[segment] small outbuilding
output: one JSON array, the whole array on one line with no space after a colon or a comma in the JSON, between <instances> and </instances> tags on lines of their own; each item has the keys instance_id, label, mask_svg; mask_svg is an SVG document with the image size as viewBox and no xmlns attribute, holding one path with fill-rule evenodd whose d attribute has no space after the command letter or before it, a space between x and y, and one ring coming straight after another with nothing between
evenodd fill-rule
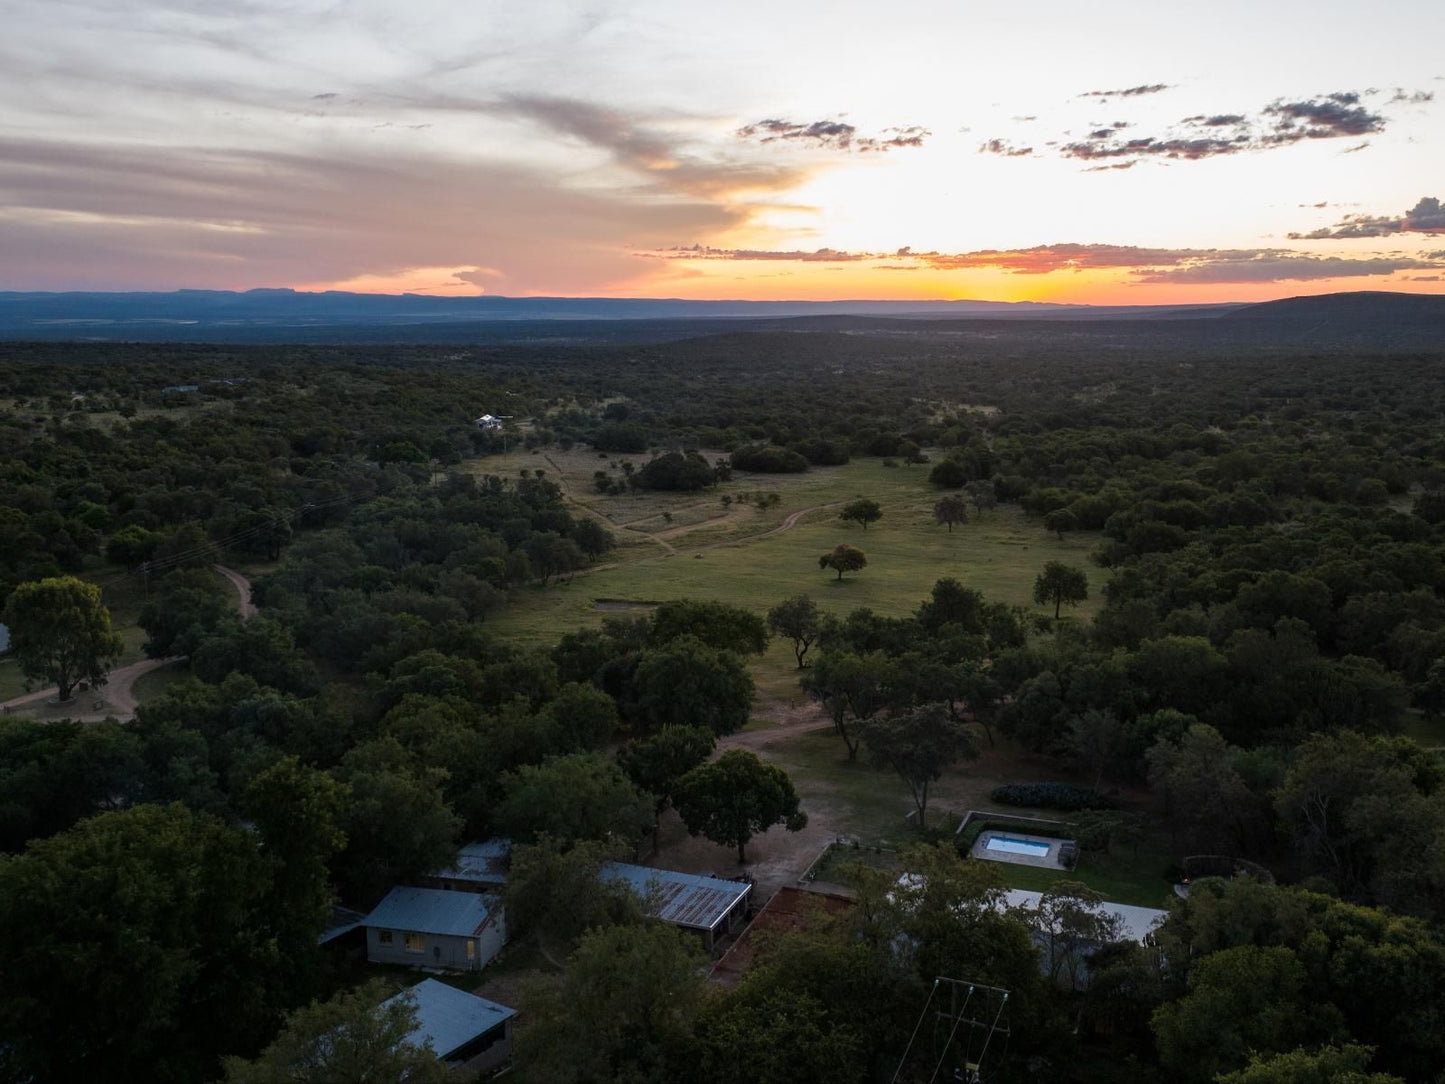
<instances>
[{"instance_id":1,"label":"small outbuilding","mask_svg":"<svg viewBox=\"0 0 1445 1084\"><path fill-rule=\"evenodd\" d=\"M427 979L384 1003L383 1007L408 996L414 1001L417 1025L407 1038L408 1043L418 1047L429 1046L441 1060L458 1069L477 1072L501 1068L510 1058L511 1022L516 1013L513 1009L455 988L435 979Z\"/></svg>"},{"instance_id":2,"label":"small outbuilding","mask_svg":"<svg viewBox=\"0 0 1445 1084\"><path fill-rule=\"evenodd\" d=\"M504 910L494 898L479 894L398 885L366 918L367 957L370 962L437 967L455 970L481 970L501 949L505 940Z\"/></svg>"},{"instance_id":3,"label":"small outbuilding","mask_svg":"<svg viewBox=\"0 0 1445 1084\"><path fill-rule=\"evenodd\" d=\"M454 864L431 875L429 880L443 889L477 892L499 892L505 884L510 861L511 840L502 838L493 838L485 841L469 843L460 848Z\"/></svg>"},{"instance_id":4,"label":"small outbuilding","mask_svg":"<svg viewBox=\"0 0 1445 1084\"><path fill-rule=\"evenodd\" d=\"M502 428L504 419L490 414L485 414L476 419L476 425L478 429L483 431L498 430Z\"/></svg>"},{"instance_id":5,"label":"small outbuilding","mask_svg":"<svg viewBox=\"0 0 1445 1084\"><path fill-rule=\"evenodd\" d=\"M713 952L720 939L736 932L745 924L747 908L752 889L751 883L621 863L609 863L601 870L603 879L623 881L644 900L650 916L699 934L705 951Z\"/></svg>"}]
</instances>

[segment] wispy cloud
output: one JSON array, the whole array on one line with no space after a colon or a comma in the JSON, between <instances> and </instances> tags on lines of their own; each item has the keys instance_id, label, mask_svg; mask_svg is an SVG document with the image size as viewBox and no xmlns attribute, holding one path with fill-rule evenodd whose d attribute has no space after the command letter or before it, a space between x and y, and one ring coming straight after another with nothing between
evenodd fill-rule
<instances>
[{"instance_id":1,"label":"wispy cloud","mask_svg":"<svg viewBox=\"0 0 1445 1084\"><path fill-rule=\"evenodd\" d=\"M1365 102L1366 97L1381 95L1382 90L1341 91L1295 100L1277 99L1251 114L1223 111L1188 115L1158 134L1125 134L1134 124L1124 121L1092 126L1084 136L1047 142L1062 158L1091 163L1091 172L1104 168L1094 163L1121 162L1119 169L1146 160L1195 161L1218 157L1275 150L1308 141L1367 137L1384 132L1389 121L1385 113ZM1103 99L1135 97L1170 89L1159 84L1114 91L1092 91L1080 96ZM1386 106L1399 103L1422 104L1433 101L1433 92L1397 90ZM1011 144L1007 139L995 138L984 142L980 151L1002 155ZM1367 140L1349 147L1345 153L1355 153L1370 145Z\"/></svg>"},{"instance_id":2,"label":"wispy cloud","mask_svg":"<svg viewBox=\"0 0 1445 1084\"><path fill-rule=\"evenodd\" d=\"M842 120L828 119L803 123L777 118L768 118L737 128L736 136L744 141L766 144L782 142L820 149L863 152L885 152L895 148L920 147L933 132L919 125L886 127L875 136L861 136L855 126Z\"/></svg>"},{"instance_id":3,"label":"wispy cloud","mask_svg":"<svg viewBox=\"0 0 1445 1084\"><path fill-rule=\"evenodd\" d=\"M1005 157L1032 157L1035 149L1031 146L1018 146L1000 138L995 138L986 141L979 146L978 152L982 154L988 154Z\"/></svg>"},{"instance_id":4,"label":"wispy cloud","mask_svg":"<svg viewBox=\"0 0 1445 1084\"><path fill-rule=\"evenodd\" d=\"M1445 234L1445 207L1437 197L1424 197L1412 208L1400 216L1375 216L1356 214L1347 215L1337 224L1305 233L1289 233L1291 240L1311 240L1376 238L1405 233L1434 234Z\"/></svg>"},{"instance_id":5,"label":"wispy cloud","mask_svg":"<svg viewBox=\"0 0 1445 1084\"><path fill-rule=\"evenodd\" d=\"M1115 98L1133 98L1157 94L1173 88L1170 84L1157 83L1147 84L1113 90L1094 90L1081 93L1079 97L1108 99Z\"/></svg>"},{"instance_id":6,"label":"wispy cloud","mask_svg":"<svg viewBox=\"0 0 1445 1084\"><path fill-rule=\"evenodd\" d=\"M809 252L783 250L767 251L689 246L655 250L638 255L667 260L789 261L842 264L870 262L875 270L995 270L1018 275L1043 275L1094 270L1119 271L1138 283L1253 283L1381 276L1401 271L1445 268L1445 252L1425 258L1394 256L1343 258L1275 248L1227 249L1157 248L1124 245L1070 243L1011 249L984 249L962 252L916 251L909 247L877 252L822 249Z\"/></svg>"}]
</instances>

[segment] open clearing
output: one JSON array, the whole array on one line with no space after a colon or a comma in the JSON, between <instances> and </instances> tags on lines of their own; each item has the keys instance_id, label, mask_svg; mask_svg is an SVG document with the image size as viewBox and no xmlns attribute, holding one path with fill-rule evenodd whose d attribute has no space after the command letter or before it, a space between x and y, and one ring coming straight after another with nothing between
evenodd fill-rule
<instances>
[{"instance_id":1,"label":"open clearing","mask_svg":"<svg viewBox=\"0 0 1445 1084\"><path fill-rule=\"evenodd\" d=\"M933 520L932 506L945 492L927 483L928 466L887 468L876 458L790 475L739 474L716 489L694 494L649 493L607 497L592 490L592 472L607 463L593 453L548 451L477 460L476 471L514 477L522 469L541 469L564 486L573 508L596 517L616 533L620 549L597 568L544 588L527 588L489 622L496 633L520 642L547 643L578 627L598 624L607 613L597 600L653 602L685 597L721 600L761 613L783 599L806 591L825 609L840 614L862 606L893 617L911 613L939 578L952 576L997 601L1030 606L1033 580L1049 559L1083 567L1090 580L1091 600L1076 612L1087 616L1096 606L1106 574L1086 560L1099 535L1085 531L1058 539L1012 505L985 512L950 532ZM838 582L835 573L818 569L818 556L842 541L859 546L868 555L869 567ZM883 519L866 530L838 520L839 505L859 497L876 499L884 509ZM763 512L736 497L761 492L778 493L779 503ZM766 683L774 667L763 666L757 676ZM728 508L720 502L724 494L736 498Z\"/></svg>"}]
</instances>

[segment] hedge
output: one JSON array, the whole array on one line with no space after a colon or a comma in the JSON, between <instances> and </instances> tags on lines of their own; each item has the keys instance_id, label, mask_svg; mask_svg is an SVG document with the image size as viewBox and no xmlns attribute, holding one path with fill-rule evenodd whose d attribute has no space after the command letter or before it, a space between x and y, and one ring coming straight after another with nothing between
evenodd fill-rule
<instances>
[{"instance_id":1,"label":"hedge","mask_svg":"<svg viewBox=\"0 0 1445 1084\"><path fill-rule=\"evenodd\" d=\"M1066 811L1110 808L1111 803L1092 788L1062 783L1003 784L991 792L992 800L1001 804L1027 807L1056 809Z\"/></svg>"}]
</instances>

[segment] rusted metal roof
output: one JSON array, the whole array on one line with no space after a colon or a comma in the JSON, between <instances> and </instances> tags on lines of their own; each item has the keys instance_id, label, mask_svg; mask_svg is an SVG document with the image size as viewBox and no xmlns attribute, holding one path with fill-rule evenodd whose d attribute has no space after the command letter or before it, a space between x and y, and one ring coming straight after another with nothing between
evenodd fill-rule
<instances>
[{"instance_id":1,"label":"rusted metal roof","mask_svg":"<svg viewBox=\"0 0 1445 1084\"><path fill-rule=\"evenodd\" d=\"M610 863L602 869L603 878L625 881L648 905L648 913L653 917L685 927L706 930L715 927L734 906L751 892L751 884L622 863Z\"/></svg>"}]
</instances>

